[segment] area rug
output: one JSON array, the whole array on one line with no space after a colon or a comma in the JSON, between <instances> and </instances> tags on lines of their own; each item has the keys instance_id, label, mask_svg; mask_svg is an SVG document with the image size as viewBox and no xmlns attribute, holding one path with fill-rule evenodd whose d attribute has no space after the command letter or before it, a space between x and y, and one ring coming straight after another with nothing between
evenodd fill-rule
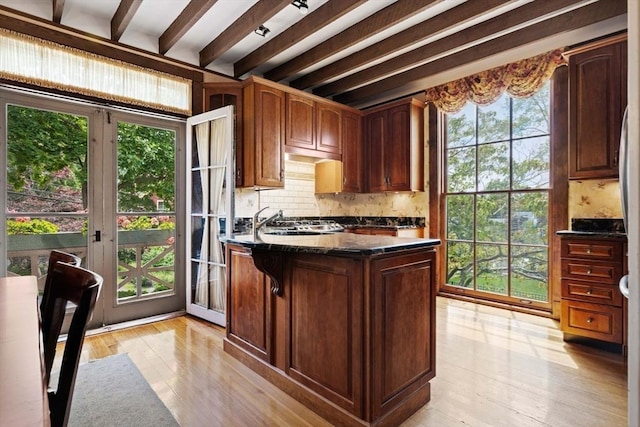
<instances>
[{"instance_id":1,"label":"area rug","mask_svg":"<svg viewBox=\"0 0 640 427\"><path fill-rule=\"evenodd\" d=\"M143 427L166 427L179 425L168 409L159 398L131 360L125 353L101 359L79 365L69 420L69 426L78 427L124 427L128 426Z\"/></svg>"}]
</instances>

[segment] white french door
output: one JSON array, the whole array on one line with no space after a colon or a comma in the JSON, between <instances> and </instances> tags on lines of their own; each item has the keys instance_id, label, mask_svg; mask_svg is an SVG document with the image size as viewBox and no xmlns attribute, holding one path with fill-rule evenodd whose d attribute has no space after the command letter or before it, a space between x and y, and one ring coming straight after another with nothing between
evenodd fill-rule
<instances>
[{"instance_id":1,"label":"white french door","mask_svg":"<svg viewBox=\"0 0 640 427\"><path fill-rule=\"evenodd\" d=\"M184 201L176 197L177 177L184 175L184 122L111 109L102 106L19 92L10 88L2 88L0 92L0 110L2 163L0 180L2 217L0 221L0 275L36 275L43 285L49 252L56 249L81 255L83 266L100 273L105 279L94 314L91 328L184 309L183 247L178 238L183 220L175 212L184 212Z\"/></svg>"},{"instance_id":2,"label":"white french door","mask_svg":"<svg viewBox=\"0 0 640 427\"><path fill-rule=\"evenodd\" d=\"M190 264L187 270L187 312L222 326L226 326L226 273L224 247L220 240L220 234L230 235L233 228L233 194L235 186L234 161L234 111L231 105L192 117L187 120L187 209L188 215L186 241L187 258Z\"/></svg>"}]
</instances>

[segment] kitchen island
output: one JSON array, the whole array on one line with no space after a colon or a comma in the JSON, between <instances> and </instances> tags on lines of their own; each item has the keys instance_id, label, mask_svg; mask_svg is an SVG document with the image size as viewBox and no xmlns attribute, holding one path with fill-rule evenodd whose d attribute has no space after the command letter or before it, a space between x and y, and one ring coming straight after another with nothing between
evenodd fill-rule
<instances>
[{"instance_id":1,"label":"kitchen island","mask_svg":"<svg viewBox=\"0 0 640 427\"><path fill-rule=\"evenodd\" d=\"M335 233L309 236L233 236L223 239L226 244L227 282L227 328L224 350L334 424L339 425L369 426L398 425L430 400L430 381L435 375L435 277L437 239L407 238Z\"/></svg>"}]
</instances>

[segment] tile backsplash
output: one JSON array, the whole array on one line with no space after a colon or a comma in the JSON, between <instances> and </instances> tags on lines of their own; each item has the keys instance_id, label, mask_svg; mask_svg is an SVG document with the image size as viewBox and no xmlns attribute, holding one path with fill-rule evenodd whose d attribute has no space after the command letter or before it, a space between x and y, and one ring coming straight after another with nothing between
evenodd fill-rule
<instances>
[{"instance_id":1,"label":"tile backsplash","mask_svg":"<svg viewBox=\"0 0 640 427\"><path fill-rule=\"evenodd\" d=\"M268 206L274 210L282 209L285 216L292 217L358 216L395 217L423 217L428 221L428 192L374 193L355 194L349 193L315 195L315 168L312 162L286 160L285 167L285 189L255 191L251 189L237 189L235 195L235 205L236 217L250 217L258 210Z\"/></svg>"},{"instance_id":2,"label":"tile backsplash","mask_svg":"<svg viewBox=\"0 0 640 427\"><path fill-rule=\"evenodd\" d=\"M616 180L577 180L569 182L569 218L618 218L622 217L622 213L619 182Z\"/></svg>"}]
</instances>

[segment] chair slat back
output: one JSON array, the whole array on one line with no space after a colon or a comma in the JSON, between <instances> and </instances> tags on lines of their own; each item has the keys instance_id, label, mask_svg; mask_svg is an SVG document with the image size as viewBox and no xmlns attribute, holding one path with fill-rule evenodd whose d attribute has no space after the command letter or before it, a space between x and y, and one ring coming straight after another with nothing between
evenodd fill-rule
<instances>
[{"instance_id":1,"label":"chair slat back","mask_svg":"<svg viewBox=\"0 0 640 427\"><path fill-rule=\"evenodd\" d=\"M56 262L51 270L49 294L42 311L42 325L44 341L45 374L48 381L55 356L57 343L64 320L68 301L76 305L71 321L67 335L57 387L49 392L49 403L52 426L66 426L71 405L73 391L83 343L87 328L92 315L103 280L101 276L83 268L62 262Z\"/></svg>"},{"instance_id":2,"label":"chair slat back","mask_svg":"<svg viewBox=\"0 0 640 427\"><path fill-rule=\"evenodd\" d=\"M53 267L57 262L62 262L70 264L77 266L80 266L81 262L81 258L73 254L72 254L57 250L51 250L48 261L47 273L41 302L40 307L42 313L45 303L46 299L48 298L50 283L50 278Z\"/></svg>"}]
</instances>

